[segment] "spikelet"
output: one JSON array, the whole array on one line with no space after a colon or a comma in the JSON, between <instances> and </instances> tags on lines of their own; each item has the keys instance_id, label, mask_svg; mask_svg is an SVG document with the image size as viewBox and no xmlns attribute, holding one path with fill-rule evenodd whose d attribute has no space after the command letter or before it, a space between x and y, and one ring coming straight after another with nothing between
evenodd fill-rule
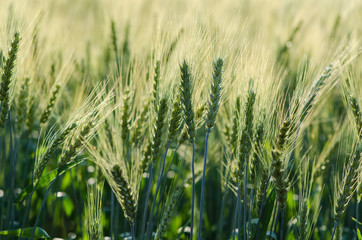
<instances>
[{"instance_id":1,"label":"spikelet","mask_svg":"<svg viewBox=\"0 0 362 240\"><path fill-rule=\"evenodd\" d=\"M102 180L102 183L98 186L97 184L91 185L87 185L88 192L87 199L85 217L85 225L87 230L88 238L88 239L93 240L100 240L104 239L103 235L102 214L102 195L104 182Z\"/></svg>"},{"instance_id":2,"label":"spikelet","mask_svg":"<svg viewBox=\"0 0 362 240\"><path fill-rule=\"evenodd\" d=\"M92 120L89 120L88 122L84 124L79 134L74 140L72 144L63 152L59 160L58 164L58 168L64 166L73 160L76 156L78 151L82 146L83 141L91 131L94 126L92 125L94 125Z\"/></svg>"},{"instance_id":3,"label":"spikelet","mask_svg":"<svg viewBox=\"0 0 362 240\"><path fill-rule=\"evenodd\" d=\"M6 60L1 80L0 97L1 106L0 121L0 129L4 128L5 120L6 120L10 102L9 97L9 91L11 79L13 74L13 70L15 66L15 60L16 62L18 52L20 39L19 34L20 33L15 33L14 38L11 44L11 47L9 51L8 57Z\"/></svg>"},{"instance_id":4,"label":"spikelet","mask_svg":"<svg viewBox=\"0 0 362 240\"><path fill-rule=\"evenodd\" d=\"M35 186L41 176L47 164L51 158L56 152L63 143L70 133L73 130L77 127L77 123L73 123L64 130L59 136L54 139L50 146L46 149L45 153L41 159L35 164L34 173L34 178L33 183Z\"/></svg>"},{"instance_id":5,"label":"spikelet","mask_svg":"<svg viewBox=\"0 0 362 240\"><path fill-rule=\"evenodd\" d=\"M48 102L47 106L43 112L41 116L40 121L41 124L45 124L48 121L50 114L52 111L54 107L54 105L56 101L58 94L60 90L60 85L56 85L55 88L55 89L52 93L51 97Z\"/></svg>"},{"instance_id":6,"label":"spikelet","mask_svg":"<svg viewBox=\"0 0 362 240\"><path fill-rule=\"evenodd\" d=\"M288 118L281 124L280 131L278 136L277 141L272 152L272 176L274 177L278 203L281 209L285 208L286 204L286 199L288 184L285 174L285 167L283 163L282 155L284 151L287 141L287 136L288 136L291 124L291 122Z\"/></svg>"},{"instance_id":7,"label":"spikelet","mask_svg":"<svg viewBox=\"0 0 362 240\"><path fill-rule=\"evenodd\" d=\"M357 187L358 183L359 173L362 157L362 143L356 149L354 155L349 161L344 171L344 176L343 180L336 190L337 191L336 202L334 212L334 218L336 222L341 218L348 205L348 204L352 197Z\"/></svg>"},{"instance_id":8,"label":"spikelet","mask_svg":"<svg viewBox=\"0 0 362 240\"><path fill-rule=\"evenodd\" d=\"M29 89L29 78L26 78L24 82L21 86L17 104L17 131L20 132L25 122L27 110L28 93Z\"/></svg>"},{"instance_id":9,"label":"spikelet","mask_svg":"<svg viewBox=\"0 0 362 240\"><path fill-rule=\"evenodd\" d=\"M208 105L208 107L206 119L206 123L207 131L210 132L212 127L215 125L216 116L218 112L220 105L221 92L222 86L221 87L222 79L223 64L223 59L219 58L213 63L213 70L214 68L213 77L213 81L211 86L210 99Z\"/></svg>"},{"instance_id":10,"label":"spikelet","mask_svg":"<svg viewBox=\"0 0 362 240\"><path fill-rule=\"evenodd\" d=\"M185 59L183 63L180 67L181 73L181 77L180 94L184 116L184 120L186 125L186 129L188 134L189 141L194 144L195 136L195 129L194 114L192 106L192 91L191 74L189 69L189 65L187 63Z\"/></svg>"},{"instance_id":11,"label":"spikelet","mask_svg":"<svg viewBox=\"0 0 362 240\"><path fill-rule=\"evenodd\" d=\"M168 141L170 141L170 142L176 138L178 133L181 126L181 121L182 117L181 113L180 100L178 96L174 99L173 108L171 113L171 117L169 125L168 134Z\"/></svg>"},{"instance_id":12,"label":"spikelet","mask_svg":"<svg viewBox=\"0 0 362 240\"><path fill-rule=\"evenodd\" d=\"M168 99L164 98L160 101L157 114L155 122L153 138L152 139L152 162L155 162L159 157L161 151L162 137L164 131L163 131L165 124L165 119L168 111L167 100Z\"/></svg>"},{"instance_id":13,"label":"spikelet","mask_svg":"<svg viewBox=\"0 0 362 240\"><path fill-rule=\"evenodd\" d=\"M154 240L158 240L162 239L168 228L172 219L183 192L183 187L177 187L171 196L171 197L163 213L161 221L158 226L156 232Z\"/></svg>"},{"instance_id":14,"label":"spikelet","mask_svg":"<svg viewBox=\"0 0 362 240\"><path fill-rule=\"evenodd\" d=\"M254 115L253 113L255 101L255 97L256 97L255 93L251 88L248 92L247 99L244 110L245 124L240 140L239 149L238 169L238 174L239 182L241 179L244 166L249 160L249 158L252 146L252 142L251 142L253 130L253 121Z\"/></svg>"},{"instance_id":15,"label":"spikelet","mask_svg":"<svg viewBox=\"0 0 362 240\"><path fill-rule=\"evenodd\" d=\"M115 164L112 168L111 173L114 180L117 185L117 187L116 191L118 191L120 195L120 203L123 210L124 214L128 221L131 226L133 226L136 215L137 209L137 203L130 185L124 177L122 173L122 171L119 165Z\"/></svg>"}]
</instances>

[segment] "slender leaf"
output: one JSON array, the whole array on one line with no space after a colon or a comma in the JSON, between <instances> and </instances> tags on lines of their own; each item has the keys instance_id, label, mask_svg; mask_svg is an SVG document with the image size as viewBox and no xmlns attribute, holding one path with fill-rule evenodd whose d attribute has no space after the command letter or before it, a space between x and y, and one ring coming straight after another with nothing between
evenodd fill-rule
<instances>
[{"instance_id":1,"label":"slender leaf","mask_svg":"<svg viewBox=\"0 0 362 240\"><path fill-rule=\"evenodd\" d=\"M38 182L36 186L36 190L37 189L43 188L49 185L56 177L60 176L70 169L76 166L82 162L84 161L82 160L78 161L75 161L60 168L58 168L41 177ZM14 202L16 204L21 202L25 199L32 193L34 185L33 184L29 184L20 194L16 199Z\"/></svg>"},{"instance_id":2,"label":"slender leaf","mask_svg":"<svg viewBox=\"0 0 362 240\"><path fill-rule=\"evenodd\" d=\"M261 216L261 220L260 234L259 232L260 239L265 239L265 238L267 235L267 231L270 219L271 219L272 213L273 211L276 194L275 190L273 190L269 195L268 197Z\"/></svg>"},{"instance_id":3,"label":"slender leaf","mask_svg":"<svg viewBox=\"0 0 362 240\"><path fill-rule=\"evenodd\" d=\"M39 227L37 227L35 231L34 239L51 239L51 238L47 232L43 229ZM15 229L13 230L5 230L0 232L0 235L7 236L14 236L19 237L21 232L21 229ZM22 237L26 238L30 238L32 234L33 229L32 227L28 227L23 229Z\"/></svg>"}]
</instances>

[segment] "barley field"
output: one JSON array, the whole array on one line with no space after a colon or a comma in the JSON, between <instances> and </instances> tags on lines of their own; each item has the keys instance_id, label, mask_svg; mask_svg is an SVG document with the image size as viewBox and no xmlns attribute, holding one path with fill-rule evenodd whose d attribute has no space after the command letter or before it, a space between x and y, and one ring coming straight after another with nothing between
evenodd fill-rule
<instances>
[{"instance_id":1,"label":"barley field","mask_svg":"<svg viewBox=\"0 0 362 240\"><path fill-rule=\"evenodd\" d=\"M0 0L0 240L24 239L146 240L150 239L241 240L328 240L361 239L362 219L362 116L362 0L267 0L120 0L25 0Z\"/></svg>"}]
</instances>

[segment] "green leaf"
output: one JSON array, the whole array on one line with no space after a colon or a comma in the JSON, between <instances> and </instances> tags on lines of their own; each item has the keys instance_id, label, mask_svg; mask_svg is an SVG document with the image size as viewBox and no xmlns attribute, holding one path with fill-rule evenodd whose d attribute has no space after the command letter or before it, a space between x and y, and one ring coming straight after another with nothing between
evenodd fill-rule
<instances>
[{"instance_id":1,"label":"green leaf","mask_svg":"<svg viewBox=\"0 0 362 240\"><path fill-rule=\"evenodd\" d=\"M260 223L259 239L265 239L265 238L267 234L268 225L271 218L274 207L274 205L276 194L275 190L273 190L269 195L268 197L265 205L262 212ZM258 229L256 233L257 235L258 233Z\"/></svg>"},{"instance_id":2,"label":"green leaf","mask_svg":"<svg viewBox=\"0 0 362 240\"><path fill-rule=\"evenodd\" d=\"M359 229L357 227L357 234L358 240L362 240L362 237Z\"/></svg>"},{"instance_id":3,"label":"green leaf","mask_svg":"<svg viewBox=\"0 0 362 240\"><path fill-rule=\"evenodd\" d=\"M38 189L43 188L49 185L56 177L60 176L70 169L76 166L82 162L84 161L82 160L79 161L75 161L64 166L65 167L58 168L41 177L34 189ZM32 193L34 186L33 184L29 184L20 194L16 199L14 202L16 204L21 202L25 199Z\"/></svg>"},{"instance_id":4,"label":"green leaf","mask_svg":"<svg viewBox=\"0 0 362 240\"><path fill-rule=\"evenodd\" d=\"M35 231L34 238L35 239L51 239L51 238L45 230L39 227L37 227ZM0 232L0 235L9 236L14 236L19 237L21 232L21 229L15 229L13 230L5 230ZM31 237L33 230L32 226L28 228L24 228L23 230L22 237L29 238Z\"/></svg>"},{"instance_id":5,"label":"green leaf","mask_svg":"<svg viewBox=\"0 0 362 240\"><path fill-rule=\"evenodd\" d=\"M67 217L70 217L74 209L74 205L71 199L66 195L62 197L63 203L63 208Z\"/></svg>"}]
</instances>

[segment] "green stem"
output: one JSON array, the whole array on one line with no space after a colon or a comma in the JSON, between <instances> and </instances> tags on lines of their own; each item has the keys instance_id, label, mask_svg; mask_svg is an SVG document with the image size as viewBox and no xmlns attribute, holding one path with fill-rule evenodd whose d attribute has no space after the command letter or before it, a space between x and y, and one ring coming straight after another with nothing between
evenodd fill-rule
<instances>
[{"instance_id":1,"label":"green stem","mask_svg":"<svg viewBox=\"0 0 362 240\"><path fill-rule=\"evenodd\" d=\"M195 155L195 145L193 141L192 146L193 150L192 157L192 198L191 215L190 232L190 240L194 239L193 238L193 234L194 216L194 212L195 194L195 169L194 165Z\"/></svg>"},{"instance_id":2,"label":"green stem","mask_svg":"<svg viewBox=\"0 0 362 240\"><path fill-rule=\"evenodd\" d=\"M208 141L210 130L210 128L208 128L206 133L205 142L205 149L204 158L203 171L202 180L201 193L200 206L199 223L198 236L198 240L201 240L202 223L203 209L204 197L205 183L206 167L207 157Z\"/></svg>"},{"instance_id":3,"label":"green stem","mask_svg":"<svg viewBox=\"0 0 362 240\"><path fill-rule=\"evenodd\" d=\"M243 202L244 210L244 223L243 221L244 229L244 240L247 240L247 208L247 186L248 180L247 182L248 174L248 161L246 161L245 168L244 185L244 204Z\"/></svg>"},{"instance_id":4,"label":"green stem","mask_svg":"<svg viewBox=\"0 0 362 240\"><path fill-rule=\"evenodd\" d=\"M37 227L40 217L42 209L43 209L46 202L47 196L48 195L50 190L51 190L53 184L57 178L57 176L50 184L45 194L38 214L33 228L31 238L29 239L33 240L35 233L35 231Z\"/></svg>"},{"instance_id":5,"label":"green stem","mask_svg":"<svg viewBox=\"0 0 362 240\"><path fill-rule=\"evenodd\" d=\"M333 240L336 230L337 226L337 219L334 223L334 228L331 236L331 240Z\"/></svg>"},{"instance_id":6,"label":"green stem","mask_svg":"<svg viewBox=\"0 0 362 240\"><path fill-rule=\"evenodd\" d=\"M153 215L155 206L157 199L158 194L161 183L162 177L164 173L166 159L169 147L171 142L169 141L168 140L165 152L163 158L162 165L159 170L159 173L157 182L156 189L152 204L149 220L148 226L146 232L146 238L148 238L151 230L152 232L153 224ZM160 199L159 200L160 202Z\"/></svg>"}]
</instances>

